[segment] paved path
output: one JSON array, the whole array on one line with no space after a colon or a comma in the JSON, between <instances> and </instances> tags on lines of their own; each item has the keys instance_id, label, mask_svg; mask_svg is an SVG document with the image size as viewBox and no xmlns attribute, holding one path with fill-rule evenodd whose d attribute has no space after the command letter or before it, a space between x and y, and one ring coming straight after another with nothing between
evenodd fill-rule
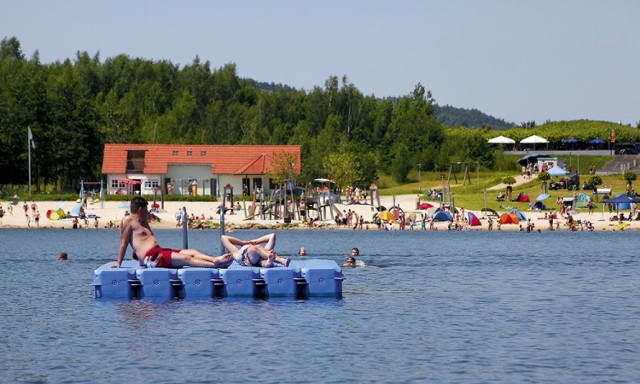
<instances>
[{"instance_id":1,"label":"paved path","mask_svg":"<svg viewBox=\"0 0 640 384\"><path fill-rule=\"evenodd\" d=\"M516 181L516 183L511 185L514 187L528 182L537 179L537 176L533 176L530 178L528 178L524 176L519 175L514 177ZM502 183L487 189L488 190L492 191L497 190L506 190L507 184Z\"/></svg>"}]
</instances>

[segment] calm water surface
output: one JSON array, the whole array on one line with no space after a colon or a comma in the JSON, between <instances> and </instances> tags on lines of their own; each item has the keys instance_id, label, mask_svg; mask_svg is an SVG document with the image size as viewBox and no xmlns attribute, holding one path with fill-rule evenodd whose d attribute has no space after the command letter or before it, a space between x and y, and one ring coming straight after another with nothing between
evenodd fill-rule
<instances>
[{"instance_id":1,"label":"calm water surface","mask_svg":"<svg viewBox=\"0 0 640 384\"><path fill-rule=\"evenodd\" d=\"M340 299L229 299L153 301L145 300L95 300L91 284L93 269L116 258L118 232L102 230L0 230L0 256L7 267L1 281L0 382L158 382L321 382L354 383L372 382L497 383L640 383L640 302L638 248L638 232L579 233L458 232L278 231L278 251L293 255L301 244L308 248L309 256L344 261L352 246L360 247L364 263L381 268L345 269L344 296ZM220 249L215 231L190 232L190 246L209 252ZM180 231L156 231L163 246L182 247ZM258 231L238 231L237 237L248 238L264 234ZM69 262L55 261L61 249L69 252Z\"/></svg>"}]
</instances>

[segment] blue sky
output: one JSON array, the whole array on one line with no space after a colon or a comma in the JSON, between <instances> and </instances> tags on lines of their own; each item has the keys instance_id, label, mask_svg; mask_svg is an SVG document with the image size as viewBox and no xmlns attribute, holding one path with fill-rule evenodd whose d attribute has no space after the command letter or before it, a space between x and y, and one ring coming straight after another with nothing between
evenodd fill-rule
<instances>
[{"instance_id":1,"label":"blue sky","mask_svg":"<svg viewBox=\"0 0 640 384\"><path fill-rule=\"evenodd\" d=\"M391 1L362 0L284 1L250 0L243 1L89 0L36 1L32 0L0 0L0 38L15 36L20 40L23 51L28 58L38 49L43 64L75 57L76 52L100 53L101 61L121 53L153 60L168 60L181 65L189 64L197 56L210 62L214 69L230 62L236 63L239 76L307 89L322 85L329 76L346 77L365 94L379 97L407 95L419 82L429 89L438 103L479 110L511 122L584 119L618 121L635 125L640 119L640 0L554 0L544 1L491 0Z\"/></svg>"}]
</instances>

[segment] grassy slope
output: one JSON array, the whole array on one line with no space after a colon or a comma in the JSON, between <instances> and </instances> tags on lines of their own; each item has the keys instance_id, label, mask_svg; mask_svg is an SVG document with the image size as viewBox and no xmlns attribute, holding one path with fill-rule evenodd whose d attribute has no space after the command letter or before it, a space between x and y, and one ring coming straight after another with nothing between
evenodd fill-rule
<instances>
[{"instance_id":1,"label":"grassy slope","mask_svg":"<svg viewBox=\"0 0 640 384\"><path fill-rule=\"evenodd\" d=\"M469 169L469 178L463 187L463 170L456 170L458 181L456 185L451 175L452 195L456 206L463 206L467 209L479 211L484 206L484 190L501 183L503 178L507 176L517 176L510 172L497 172L481 170L478 177L475 169ZM405 184L397 184L388 176L380 176L380 194L387 195L419 194L418 170L409 174L410 182ZM608 156L580 156L580 164L581 184L589 178L588 169L590 165L595 165L597 169L601 169L604 164L612 158ZM534 177L530 182L514 187L513 194L515 198L521 191L527 193L532 201L541 193L541 182ZM504 202L498 202L494 199L500 191L486 191L486 206L495 210L500 210L499 206L514 206L525 211L528 207L528 203ZM422 172L422 189L423 193L430 189L441 189L442 185L439 172ZM626 193L626 182L621 175L600 176L603 180L603 186L612 187L614 193ZM573 191L559 190L548 192L552 197L544 201L549 208L556 208L555 201L559 196L570 197ZM571 163L574 169L578 166L576 158L572 156ZM519 156L511 156L515 162ZM450 172L445 171L445 179ZM565 161L569 164L569 159L565 157Z\"/></svg>"}]
</instances>

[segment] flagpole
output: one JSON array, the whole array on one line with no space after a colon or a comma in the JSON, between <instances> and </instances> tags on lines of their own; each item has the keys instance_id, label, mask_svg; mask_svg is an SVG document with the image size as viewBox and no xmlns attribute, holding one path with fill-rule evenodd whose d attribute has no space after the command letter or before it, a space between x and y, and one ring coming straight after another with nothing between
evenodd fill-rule
<instances>
[{"instance_id":1,"label":"flagpole","mask_svg":"<svg viewBox=\"0 0 640 384\"><path fill-rule=\"evenodd\" d=\"M28 125L28 138L27 142L28 150L28 165L29 167L28 174L29 179L28 184L28 188L29 194L30 196L32 191L31 174L31 141L30 128Z\"/></svg>"}]
</instances>

